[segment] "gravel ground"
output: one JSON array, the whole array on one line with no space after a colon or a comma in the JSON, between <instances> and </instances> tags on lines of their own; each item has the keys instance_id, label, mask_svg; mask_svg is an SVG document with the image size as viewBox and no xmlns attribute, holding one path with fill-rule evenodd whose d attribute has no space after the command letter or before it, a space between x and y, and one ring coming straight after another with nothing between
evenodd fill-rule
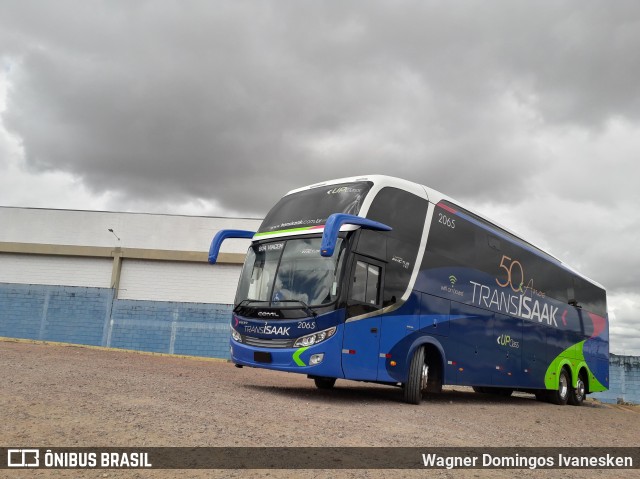
<instances>
[{"instance_id":1,"label":"gravel ground","mask_svg":"<svg viewBox=\"0 0 640 479\"><path fill-rule=\"evenodd\" d=\"M0 445L12 447L256 446L403 446L410 447L465 446L481 447L498 446L640 446L640 408L604 405L588 399L582 407L561 407L535 401L532 395L517 394L509 399L477 394L464 387L447 387L442 394L429 397L419 407L401 403L401 389L340 380L332 391L320 391L305 376L246 368L238 369L224 361L21 341L0 341L0 366L3 377L0 399ZM471 470L289 470L156 470L30 471L0 470L0 474L12 473L11 477L96 477L100 478L195 477L314 477L381 478L404 477L542 477L640 477L640 471L582 470L541 471Z\"/></svg>"}]
</instances>

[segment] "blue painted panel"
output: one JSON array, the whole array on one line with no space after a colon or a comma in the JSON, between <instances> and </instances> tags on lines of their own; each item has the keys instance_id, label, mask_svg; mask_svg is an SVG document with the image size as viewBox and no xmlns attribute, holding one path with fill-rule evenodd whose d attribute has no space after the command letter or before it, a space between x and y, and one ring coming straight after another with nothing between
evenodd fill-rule
<instances>
[{"instance_id":1,"label":"blue painted panel","mask_svg":"<svg viewBox=\"0 0 640 479\"><path fill-rule=\"evenodd\" d=\"M110 347L155 352L170 353L171 324L167 322L157 321L149 321L145 322L139 321L124 320L115 322L112 329Z\"/></svg>"},{"instance_id":2,"label":"blue painted panel","mask_svg":"<svg viewBox=\"0 0 640 479\"><path fill-rule=\"evenodd\" d=\"M403 357L396 357L397 353L406 354L406 350L399 350L395 347L401 343L406 336L417 329L412 323L412 319L417 323L418 316L400 315L388 315L381 318L381 329L379 354L377 358L377 369L378 373L376 379L380 381L388 381L393 382L398 381L387 373L390 366L390 361L403 363ZM405 345L405 348L409 346Z\"/></svg>"},{"instance_id":3,"label":"blue painted panel","mask_svg":"<svg viewBox=\"0 0 640 479\"><path fill-rule=\"evenodd\" d=\"M420 293L412 293L404 305L398 310L381 317L380 328L380 345L378 359L378 371L377 380L382 381L396 382L398 374L402 374L400 368L404 361L408 349L411 343L403 340L409 335L416 333L420 328ZM391 366L390 361L395 361L397 366ZM393 376L389 375L391 370Z\"/></svg>"},{"instance_id":4,"label":"blue painted panel","mask_svg":"<svg viewBox=\"0 0 640 479\"><path fill-rule=\"evenodd\" d=\"M522 386L534 388L545 388L544 377L548 366L553 358L549 359L546 352L547 331L551 328L541 326L531 321L523 321L522 326L522 354L521 358L522 362Z\"/></svg>"},{"instance_id":5,"label":"blue painted panel","mask_svg":"<svg viewBox=\"0 0 640 479\"><path fill-rule=\"evenodd\" d=\"M46 287L34 288L30 285L24 285L0 283L0 336L30 339L38 339L42 322L44 309L48 291Z\"/></svg>"},{"instance_id":6,"label":"blue painted panel","mask_svg":"<svg viewBox=\"0 0 640 479\"><path fill-rule=\"evenodd\" d=\"M342 353L342 365L345 377L351 379L376 380L377 378L381 321L380 316L370 318L362 319L345 323L344 327L343 350L350 351L354 354Z\"/></svg>"},{"instance_id":7,"label":"blue painted panel","mask_svg":"<svg viewBox=\"0 0 640 479\"><path fill-rule=\"evenodd\" d=\"M448 336L449 332L449 320L451 301L428 294L421 294L420 315L420 329L424 334L443 336Z\"/></svg>"},{"instance_id":8,"label":"blue painted panel","mask_svg":"<svg viewBox=\"0 0 640 479\"><path fill-rule=\"evenodd\" d=\"M50 291L46 314L46 319L43 325L39 339L100 346L103 339L103 330L107 312L113 293L111 289L93 288L63 287Z\"/></svg>"},{"instance_id":9,"label":"blue painted panel","mask_svg":"<svg viewBox=\"0 0 640 479\"><path fill-rule=\"evenodd\" d=\"M492 341L492 347L496 352L495 356L496 360L495 366L491 369L492 373L492 384L496 386L505 387L514 387L520 385L522 378L521 358L522 344L522 319L498 314L494 315L494 325Z\"/></svg>"},{"instance_id":10,"label":"blue painted panel","mask_svg":"<svg viewBox=\"0 0 640 479\"><path fill-rule=\"evenodd\" d=\"M108 346L130 349L168 353L225 358L229 358L229 327L231 316L231 305L147 301L125 300L115 300L113 310L113 325Z\"/></svg>"},{"instance_id":11,"label":"blue painted panel","mask_svg":"<svg viewBox=\"0 0 640 479\"><path fill-rule=\"evenodd\" d=\"M468 385L491 385L492 371L495 367L497 350L493 324L494 313L468 305L452 302L449 324L449 342L448 359L456 363L455 365L449 365L449 374L455 370L455 376L449 376L449 382L455 377L455 384Z\"/></svg>"},{"instance_id":12,"label":"blue painted panel","mask_svg":"<svg viewBox=\"0 0 640 479\"><path fill-rule=\"evenodd\" d=\"M191 325L185 324L177 327L176 332L173 353L178 354L225 358L229 356L229 346L230 332L228 324L205 324L195 323Z\"/></svg>"}]
</instances>

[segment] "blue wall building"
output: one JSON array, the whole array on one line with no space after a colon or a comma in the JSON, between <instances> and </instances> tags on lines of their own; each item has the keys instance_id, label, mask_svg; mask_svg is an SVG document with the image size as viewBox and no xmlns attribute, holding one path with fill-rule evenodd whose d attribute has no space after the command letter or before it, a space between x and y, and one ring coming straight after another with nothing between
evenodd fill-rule
<instances>
[{"instance_id":1,"label":"blue wall building","mask_svg":"<svg viewBox=\"0 0 640 479\"><path fill-rule=\"evenodd\" d=\"M231 305L223 304L190 303L131 300L121 300L114 297L115 290L106 288L12 284L0 283L0 336L6 337L42 340L175 354L222 358L229 358L229 326L231 314Z\"/></svg>"},{"instance_id":2,"label":"blue wall building","mask_svg":"<svg viewBox=\"0 0 640 479\"><path fill-rule=\"evenodd\" d=\"M640 357L634 356L626 356L610 354L609 367L609 383L610 389L604 392L594 394L591 396L605 403L623 403L640 404Z\"/></svg>"}]
</instances>

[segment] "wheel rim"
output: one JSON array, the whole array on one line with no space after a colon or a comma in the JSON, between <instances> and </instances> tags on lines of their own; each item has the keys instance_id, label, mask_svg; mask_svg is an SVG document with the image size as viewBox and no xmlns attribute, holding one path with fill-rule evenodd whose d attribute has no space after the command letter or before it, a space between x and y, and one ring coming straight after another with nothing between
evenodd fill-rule
<instances>
[{"instance_id":1,"label":"wheel rim","mask_svg":"<svg viewBox=\"0 0 640 479\"><path fill-rule=\"evenodd\" d=\"M567 378L565 374L561 374L559 381L559 391L560 397L564 399L567 395L568 391L568 383Z\"/></svg>"},{"instance_id":2,"label":"wheel rim","mask_svg":"<svg viewBox=\"0 0 640 479\"><path fill-rule=\"evenodd\" d=\"M428 372L428 368L427 364L423 364L422 369L421 377L420 390L424 392L427 388Z\"/></svg>"},{"instance_id":3,"label":"wheel rim","mask_svg":"<svg viewBox=\"0 0 640 479\"><path fill-rule=\"evenodd\" d=\"M582 400L584 398L585 392L585 386L584 381L580 378L579 378L577 383L576 392L576 396L578 400Z\"/></svg>"}]
</instances>

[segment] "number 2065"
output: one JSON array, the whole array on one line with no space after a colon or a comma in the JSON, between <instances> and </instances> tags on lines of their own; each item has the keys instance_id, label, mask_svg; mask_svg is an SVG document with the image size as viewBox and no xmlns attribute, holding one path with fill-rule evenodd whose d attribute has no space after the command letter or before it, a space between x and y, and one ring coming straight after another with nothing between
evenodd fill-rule
<instances>
[{"instance_id":1,"label":"number 2065","mask_svg":"<svg viewBox=\"0 0 640 479\"><path fill-rule=\"evenodd\" d=\"M441 213L438 213L439 217L439 223L441 223L450 228L455 229L455 219L453 219Z\"/></svg>"}]
</instances>

